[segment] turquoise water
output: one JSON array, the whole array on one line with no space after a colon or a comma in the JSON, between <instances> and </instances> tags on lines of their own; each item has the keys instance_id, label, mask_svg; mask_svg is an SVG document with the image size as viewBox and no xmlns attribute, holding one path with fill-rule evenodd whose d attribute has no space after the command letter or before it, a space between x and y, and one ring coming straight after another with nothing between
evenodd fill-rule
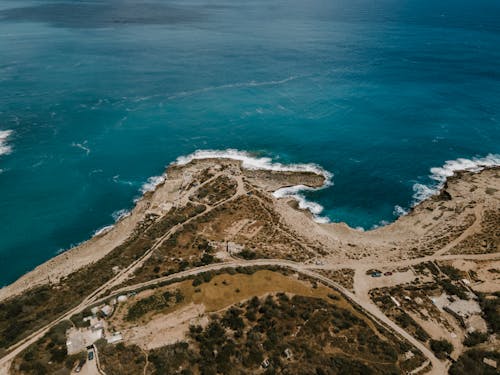
<instances>
[{"instance_id":1,"label":"turquoise water","mask_svg":"<svg viewBox=\"0 0 500 375\"><path fill-rule=\"evenodd\" d=\"M0 177L0 285L7 283L59 252L90 237L94 231L113 222L113 213L131 207L147 177L163 173L164 167L178 157L200 149L234 148L272 157L281 162L317 163L334 174L334 186L307 194L309 199L320 203L329 219L367 229L395 219L394 206L409 208L414 201L414 183L430 184L429 169L454 159L500 154L500 3L496 1L365 0L199 1L10 1L0 0L0 131L12 131L0 142Z\"/></svg>"}]
</instances>

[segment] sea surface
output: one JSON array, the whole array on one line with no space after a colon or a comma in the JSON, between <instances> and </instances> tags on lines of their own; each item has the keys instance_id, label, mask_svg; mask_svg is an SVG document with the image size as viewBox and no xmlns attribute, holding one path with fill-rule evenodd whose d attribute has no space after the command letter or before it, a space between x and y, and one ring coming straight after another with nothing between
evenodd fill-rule
<instances>
[{"instance_id":1,"label":"sea surface","mask_svg":"<svg viewBox=\"0 0 500 375\"><path fill-rule=\"evenodd\" d=\"M197 150L241 150L245 157L268 157L277 163L313 163L333 174L331 185L321 190L300 193L321 220L341 221L366 230L391 222L437 186L445 174L458 167L500 162L500 2L496 0L276 0L92 1L0 0L0 286L9 283L52 256L85 240L131 207L150 177L161 175L168 164Z\"/></svg>"}]
</instances>

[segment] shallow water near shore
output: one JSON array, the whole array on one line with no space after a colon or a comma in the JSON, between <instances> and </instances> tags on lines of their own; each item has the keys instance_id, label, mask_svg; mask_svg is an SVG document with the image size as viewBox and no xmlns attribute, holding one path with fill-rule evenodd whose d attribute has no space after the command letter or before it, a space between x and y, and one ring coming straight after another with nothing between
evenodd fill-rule
<instances>
[{"instance_id":1,"label":"shallow water near shore","mask_svg":"<svg viewBox=\"0 0 500 375\"><path fill-rule=\"evenodd\" d=\"M395 220L399 211L395 207L407 209L415 202L414 185L435 186L430 168L443 166L447 160L499 157L500 141L500 5L493 1L387 1L216 1L150 2L142 5L132 1L0 1L0 286L10 282L60 251L89 238L96 230L111 224L123 209L130 209L149 177L162 174L166 165L199 149L237 149L281 163L315 163L333 174L333 184L324 190L303 192L304 197L323 206L322 216L367 229Z\"/></svg>"}]
</instances>

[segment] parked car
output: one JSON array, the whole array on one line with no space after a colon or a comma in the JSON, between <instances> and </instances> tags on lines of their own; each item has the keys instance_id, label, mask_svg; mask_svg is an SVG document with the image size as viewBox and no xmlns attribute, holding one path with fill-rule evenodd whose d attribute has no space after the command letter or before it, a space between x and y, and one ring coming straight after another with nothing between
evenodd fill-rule
<instances>
[{"instance_id":1,"label":"parked car","mask_svg":"<svg viewBox=\"0 0 500 375\"><path fill-rule=\"evenodd\" d=\"M82 369L86 361L85 359L81 359L76 367L74 371L77 373L79 373Z\"/></svg>"},{"instance_id":2,"label":"parked car","mask_svg":"<svg viewBox=\"0 0 500 375\"><path fill-rule=\"evenodd\" d=\"M89 362L91 359L92 361L94 357L94 353L93 351L89 351L88 354L88 358Z\"/></svg>"}]
</instances>

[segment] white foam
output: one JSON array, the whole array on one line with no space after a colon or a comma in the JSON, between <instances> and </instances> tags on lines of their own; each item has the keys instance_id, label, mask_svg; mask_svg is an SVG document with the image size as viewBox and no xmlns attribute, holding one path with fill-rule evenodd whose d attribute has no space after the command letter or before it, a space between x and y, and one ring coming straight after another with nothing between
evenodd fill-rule
<instances>
[{"instance_id":1,"label":"white foam","mask_svg":"<svg viewBox=\"0 0 500 375\"><path fill-rule=\"evenodd\" d=\"M393 215L397 216L397 217L406 215L408 212L407 210L402 207L398 205L396 205L394 206Z\"/></svg>"},{"instance_id":2,"label":"white foam","mask_svg":"<svg viewBox=\"0 0 500 375\"><path fill-rule=\"evenodd\" d=\"M176 164L180 165L184 165L196 159L203 159L222 158L242 161L242 168L253 170L287 171L304 172L312 172L324 176L325 180L324 185L318 188L314 188L303 185L299 185L278 189L272 194L277 198L294 198L298 203L300 209L309 210L312 214L316 222L323 223L329 222L329 218L319 216L324 209L321 205L315 202L308 201L301 192L308 191L315 191L323 189L331 185L333 175L316 164L285 164L274 162L270 157L257 157L247 152L233 149L228 149L224 150L198 150L189 155L180 157L176 160Z\"/></svg>"},{"instance_id":3,"label":"white foam","mask_svg":"<svg viewBox=\"0 0 500 375\"><path fill-rule=\"evenodd\" d=\"M315 221L319 223L327 223L330 221L329 218L320 216L320 215L324 209L323 206L315 202L308 201L304 195L300 192L309 191L315 191L319 188L313 188L303 185L298 185L294 186L281 188L273 192L273 196L277 198L291 198L295 199L298 203L298 207L303 210L309 210L313 216Z\"/></svg>"},{"instance_id":4,"label":"white foam","mask_svg":"<svg viewBox=\"0 0 500 375\"><path fill-rule=\"evenodd\" d=\"M102 235L108 232L112 229L113 229L114 225L107 225L109 226L105 226L99 229L94 232L93 237L97 236Z\"/></svg>"},{"instance_id":5,"label":"white foam","mask_svg":"<svg viewBox=\"0 0 500 375\"><path fill-rule=\"evenodd\" d=\"M129 210L125 209L121 209L112 213L112 215L111 215L115 222L117 222L126 217L130 216L131 214L131 212Z\"/></svg>"},{"instance_id":6,"label":"white foam","mask_svg":"<svg viewBox=\"0 0 500 375\"><path fill-rule=\"evenodd\" d=\"M7 144L7 139L12 135L13 131L11 130L0 130L0 155L3 155L8 154L12 152L12 148L11 146Z\"/></svg>"},{"instance_id":7,"label":"white foam","mask_svg":"<svg viewBox=\"0 0 500 375\"><path fill-rule=\"evenodd\" d=\"M191 154L177 158L175 163L179 165L184 165L196 159L210 159L214 158L238 160L242 162L242 167L246 169L255 170L291 171L302 172L313 172L324 176L326 180L325 183L330 184L331 182L332 174L319 166L319 165L311 163L305 164L284 164L277 162L273 162L271 158L267 157L257 157L245 151L241 151L234 149L227 149L225 150L198 150Z\"/></svg>"},{"instance_id":8,"label":"white foam","mask_svg":"<svg viewBox=\"0 0 500 375\"><path fill-rule=\"evenodd\" d=\"M158 185L162 184L165 180L165 176L163 175L159 175L161 176L153 176L148 178L146 182L142 185L141 190L143 194L150 191L154 191Z\"/></svg>"},{"instance_id":9,"label":"white foam","mask_svg":"<svg viewBox=\"0 0 500 375\"><path fill-rule=\"evenodd\" d=\"M419 203L426 199L435 194L441 189L435 186L429 186L419 183L415 183L412 188L414 192L413 196L414 200L414 205Z\"/></svg>"},{"instance_id":10,"label":"white foam","mask_svg":"<svg viewBox=\"0 0 500 375\"><path fill-rule=\"evenodd\" d=\"M414 193L413 197L416 204L438 193L444 184L447 178L453 176L454 173L458 171L465 171L478 172L488 167L500 166L500 155L496 154L489 154L485 157L481 158L474 158L470 159L460 158L453 160L446 161L442 167L435 167L430 169L430 178L436 182L430 185L424 185L420 183L416 183L413 187Z\"/></svg>"},{"instance_id":11,"label":"white foam","mask_svg":"<svg viewBox=\"0 0 500 375\"><path fill-rule=\"evenodd\" d=\"M86 139L83 143L78 143L74 142L72 143L72 147L74 147L78 148L82 150L88 155L89 155L91 151L89 147L88 148L88 143Z\"/></svg>"}]
</instances>

